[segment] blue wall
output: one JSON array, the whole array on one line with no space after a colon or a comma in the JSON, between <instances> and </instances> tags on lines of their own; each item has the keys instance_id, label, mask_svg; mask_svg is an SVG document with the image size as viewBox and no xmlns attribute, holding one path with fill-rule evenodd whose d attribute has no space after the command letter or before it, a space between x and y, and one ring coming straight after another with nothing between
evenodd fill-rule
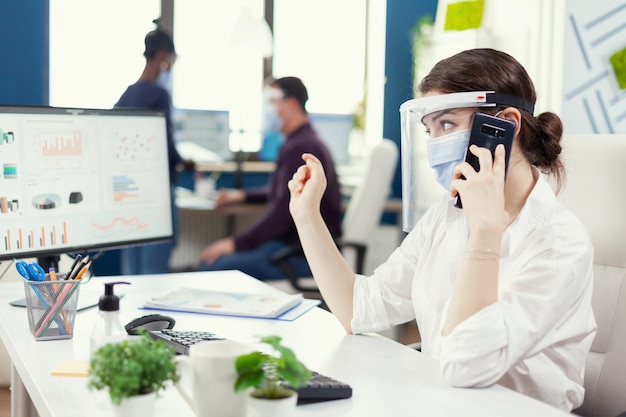
<instances>
[{"instance_id":1,"label":"blue wall","mask_svg":"<svg viewBox=\"0 0 626 417\"><path fill-rule=\"evenodd\" d=\"M1 0L0 5L0 16L2 17L0 27L0 58L2 62L0 66L0 104L17 104L48 105L48 85L49 51L48 33L49 23L48 0Z\"/></svg>"},{"instance_id":2,"label":"blue wall","mask_svg":"<svg viewBox=\"0 0 626 417\"><path fill-rule=\"evenodd\" d=\"M394 140L400 149L400 120L399 107L404 101L413 98L413 83L412 30L415 24L424 16L431 16L434 20L437 7L437 0L387 0L386 39L385 66L385 73L386 79L384 99L383 137ZM397 198L401 197L401 164L398 164L393 184L393 196Z\"/></svg>"}]
</instances>

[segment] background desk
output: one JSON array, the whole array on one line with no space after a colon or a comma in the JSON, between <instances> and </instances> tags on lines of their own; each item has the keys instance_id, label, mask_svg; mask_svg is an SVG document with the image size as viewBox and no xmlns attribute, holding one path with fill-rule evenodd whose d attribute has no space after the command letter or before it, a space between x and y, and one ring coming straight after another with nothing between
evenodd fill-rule
<instances>
[{"instance_id":1,"label":"background desk","mask_svg":"<svg viewBox=\"0 0 626 417\"><path fill-rule=\"evenodd\" d=\"M179 201L179 234L176 246L170 260L170 270L179 272L195 270L197 265L197 257L204 248L215 241L243 230L255 222L262 215L266 208L265 204L247 204L235 205L217 210L207 201L203 202L198 198L194 198L191 190L178 188L177 197ZM210 173L217 188L232 187L239 181L245 188L267 183L267 179L276 166L273 162L253 161L244 161L239 163L232 161L215 163L198 163L195 170L205 175ZM373 241L368 247L376 250L368 250L366 265L378 265L397 247L402 237L401 226L401 216L402 208L401 199L393 198L387 202L382 222L396 227L396 231L388 230L371 237ZM360 160L350 164L336 166L342 193L347 201L354 189L363 179L364 161ZM233 174L246 175L245 185L242 179L233 181ZM383 241L382 237L390 236L390 241ZM256 183L260 178L264 178L260 183ZM107 271L106 275L113 274Z\"/></svg>"},{"instance_id":2,"label":"background desk","mask_svg":"<svg viewBox=\"0 0 626 417\"><path fill-rule=\"evenodd\" d=\"M212 208L212 203L192 196L179 199L182 202L179 207L179 234L176 247L170 260L170 270L175 271L186 271L195 270L197 263L197 257L204 248L217 240L243 230L255 222L266 211L266 204L237 204L217 209ZM402 204L400 199L390 199L385 206L385 213L393 213L398 215L397 219L401 221ZM398 223L396 230L396 235L390 243L392 249L399 244L401 237L401 228ZM386 259L390 249L379 250L382 259ZM367 257L372 257L378 254L373 250L368 250ZM377 259L375 265L381 262Z\"/></svg>"},{"instance_id":3,"label":"background desk","mask_svg":"<svg viewBox=\"0 0 626 417\"><path fill-rule=\"evenodd\" d=\"M282 336L286 345L292 348L306 365L312 369L351 384L353 391L352 399L298 406L295 416L344 416L373 417L410 415L431 417L435 416L526 417L531 416L554 417L568 415L547 405L498 386L485 389L457 389L447 386L441 378L437 361L398 343L376 335L347 335L330 313L316 308L292 322L179 313L170 314L177 320L176 329L210 330L228 338L245 343L254 343L259 335L277 334ZM30 334L25 309L8 306L8 301L24 296L23 283L0 283L0 337L6 346L14 365L14 392L24 386L41 417L110 416L109 410L102 406L95 406L92 394L86 389L86 378L52 377L51 371L68 359L88 359L90 333L97 317L97 309L78 312L74 338L69 340L36 342ZM271 293L277 290L236 271L226 271L127 277L96 278L83 288L102 288L102 283L122 278L131 282L121 302L121 316L123 323L150 312L138 309L146 298L164 293L184 285L202 288L258 293ZM193 412L174 388L169 388L157 402L155 416L195 417ZM21 413L14 417L26 416L28 411L19 406Z\"/></svg>"}]
</instances>

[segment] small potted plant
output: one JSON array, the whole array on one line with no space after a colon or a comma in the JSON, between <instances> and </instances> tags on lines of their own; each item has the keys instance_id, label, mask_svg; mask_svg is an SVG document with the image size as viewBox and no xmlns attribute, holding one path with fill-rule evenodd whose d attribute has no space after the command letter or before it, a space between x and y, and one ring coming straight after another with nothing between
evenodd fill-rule
<instances>
[{"instance_id":1,"label":"small potted plant","mask_svg":"<svg viewBox=\"0 0 626 417\"><path fill-rule=\"evenodd\" d=\"M270 345L273 349L273 353L255 352L239 356L236 360L235 364L238 377L235 384L235 392L253 388L248 401L250 409L251 416L274 416L291 415L297 403L297 394L295 390L304 385L311 379L311 371L297 359L293 351L281 344L281 336L267 336L261 338L260 342Z\"/></svg>"},{"instance_id":2,"label":"small potted plant","mask_svg":"<svg viewBox=\"0 0 626 417\"><path fill-rule=\"evenodd\" d=\"M90 371L88 385L89 390L100 390L107 389L116 415L121 416L151 415L154 408L154 402L158 393L166 388L168 381L175 383L179 381L180 377L175 359L175 352L162 341L158 340L152 340L145 332L140 338L107 344L95 351L90 362Z\"/></svg>"}]
</instances>

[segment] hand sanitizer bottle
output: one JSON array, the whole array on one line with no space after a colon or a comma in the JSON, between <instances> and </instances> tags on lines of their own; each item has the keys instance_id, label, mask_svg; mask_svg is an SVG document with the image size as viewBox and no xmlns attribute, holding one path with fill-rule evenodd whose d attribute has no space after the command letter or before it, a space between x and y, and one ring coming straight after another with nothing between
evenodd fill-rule
<instances>
[{"instance_id":1,"label":"hand sanitizer bottle","mask_svg":"<svg viewBox=\"0 0 626 417\"><path fill-rule=\"evenodd\" d=\"M119 310L120 298L114 294L114 286L117 284L131 284L128 282L111 282L104 284L105 288L105 294L99 298L99 318L92 332L90 342L90 356L92 356L97 349L106 344L118 342L126 339L127 333L121 323L119 317Z\"/></svg>"}]
</instances>

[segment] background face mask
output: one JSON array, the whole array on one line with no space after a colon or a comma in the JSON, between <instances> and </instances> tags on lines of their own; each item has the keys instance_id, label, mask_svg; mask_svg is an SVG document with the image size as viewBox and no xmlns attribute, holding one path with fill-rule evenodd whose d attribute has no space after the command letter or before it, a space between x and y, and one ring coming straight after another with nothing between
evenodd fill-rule
<instances>
[{"instance_id":1,"label":"background face mask","mask_svg":"<svg viewBox=\"0 0 626 417\"><path fill-rule=\"evenodd\" d=\"M173 82L172 75L170 70L161 70L158 75L157 78L156 83L160 86L164 88L170 95L171 97L173 88Z\"/></svg>"},{"instance_id":2,"label":"background face mask","mask_svg":"<svg viewBox=\"0 0 626 417\"><path fill-rule=\"evenodd\" d=\"M270 103L265 105L263 112L262 131L265 133L279 132L282 122L278 115L278 111L275 105Z\"/></svg>"},{"instance_id":3,"label":"background face mask","mask_svg":"<svg viewBox=\"0 0 626 417\"><path fill-rule=\"evenodd\" d=\"M278 115L277 107L274 104L265 102L264 105L263 111L262 134L263 136L261 148L259 152L259 159L265 161L272 161L276 159L283 141L283 136L280 130L282 122Z\"/></svg>"},{"instance_id":4,"label":"background face mask","mask_svg":"<svg viewBox=\"0 0 626 417\"><path fill-rule=\"evenodd\" d=\"M456 131L449 134L427 140L427 155L429 163L434 172L435 179L444 189L448 190L453 177L454 168L464 160L467 147L469 142L470 130L466 129L464 130Z\"/></svg>"}]
</instances>

